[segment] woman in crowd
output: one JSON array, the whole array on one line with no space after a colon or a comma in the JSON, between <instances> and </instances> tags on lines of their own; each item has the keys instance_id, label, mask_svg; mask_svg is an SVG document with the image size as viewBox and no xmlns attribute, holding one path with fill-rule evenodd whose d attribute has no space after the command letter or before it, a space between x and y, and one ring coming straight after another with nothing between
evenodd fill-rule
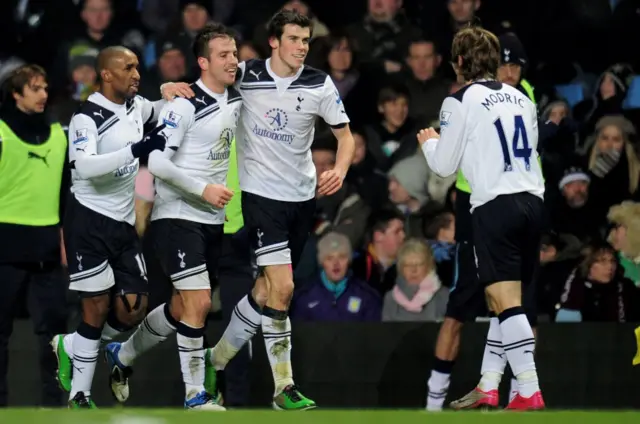
<instances>
[{"instance_id":1,"label":"woman in crowd","mask_svg":"<svg viewBox=\"0 0 640 424\"><path fill-rule=\"evenodd\" d=\"M398 255L398 275L395 286L385 295L382 315L383 321L411 321L432 322L441 320L445 315L448 298L448 289L442 285L436 271L436 266L432 251L424 241L416 239L410 239L401 246Z\"/></svg>"}]
</instances>

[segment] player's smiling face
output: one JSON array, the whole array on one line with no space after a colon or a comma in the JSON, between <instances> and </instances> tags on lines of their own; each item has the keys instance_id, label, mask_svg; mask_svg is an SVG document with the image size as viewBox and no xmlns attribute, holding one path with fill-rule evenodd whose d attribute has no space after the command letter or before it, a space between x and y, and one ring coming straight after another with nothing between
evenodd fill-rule
<instances>
[{"instance_id":1,"label":"player's smiling face","mask_svg":"<svg viewBox=\"0 0 640 424\"><path fill-rule=\"evenodd\" d=\"M274 38L270 40L271 47L276 50L281 60L292 69L297 69L302 66L309 50L310 32L310 28L305 28L292 24L288 24L284 26L283 33L279 40Z\"/></svg>"},{"instance_id":2,"label":"player's smiling face","mask_svg":"<svg viewBox=\"0 0 640 424\"><path fill-rule=\"evenodd\" d=\"M138 92L140 80L140 75L138 71L139 62L137 56L131 52L127 52L117 59L114 68L110 70L111 74L113 75L112 84L115 90L125 98L133 98Z\"/></svg>"},{"instance_id":3,"label":"player's smiling face","mask_svg":"<svg viewBox=\"0 0 640 424\"><path fill-rule=\"evenodd\" d=\"M213 79L227 86L232 85L235 81L238 66L237 49L235 39L228 37L217 37L209 41L209 58L207 71Z\"/></svg>"}]
</instances>

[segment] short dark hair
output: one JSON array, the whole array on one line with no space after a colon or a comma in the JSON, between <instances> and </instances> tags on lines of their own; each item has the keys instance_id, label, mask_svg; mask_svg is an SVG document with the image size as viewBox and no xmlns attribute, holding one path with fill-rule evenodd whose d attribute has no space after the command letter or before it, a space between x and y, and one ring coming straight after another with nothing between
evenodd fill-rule
<instances>
[{"instance_id":1,"label":"short dark hair","mask_svg":"<svg viewBox=\"0 0 640 424\"><path fill-rule=\"evenodd\" d=\"M193 53L196 58L203 57L208 59L210 54L209 43L212 40L216 38L229 38L236 39L236 32L222 24L216 23L211 23L206 25L203 29L198 32L195 38L192 49Z\"/></svg>"},{"instance_id":2,"label":"short dark hair","mask_svg":"<svg viewBox=\"0 0 640 424\"><path fill-rule=\"evenodd\" d=\"M23 95L25 86L31 82L33 78L42 77L46 80L47 76L46 71L41 66L34 64L27 64L19 67L12 71L7 77L4 83L4 90L5 95L9 95L16 93Z\"/></svg>"},{"instance_id":3,"label":"short dark hair","mask_svg":"<svg viewBox=\"0 0 640 424\"><path fill-rule=\"evenodd\" d=\"M452 61L454 66L466 81L471 81L483 78L495 78L501 61L500 52L500 44L498 39L494 34L487 30L477 27L472 26L461 30L455 35L452 45ZM462 57L462 66L458 68L458 57Z\"/></svg>"},{"instance_id":4,"label":"short dark hair","mask_svg":"<svg viewBox=\"0 0 640 424\"><path fill-rule=\"evenodd\" d=\"M440 231L449 227L455 220L454 214L450 211L444 211L437 214L433 219L426 223L425 228L425 235L427 239L436 239Z\"/></svg>"},{"instance_id":5,"label":"short dark hair","mask_svg":"<svg viewBox=\"0 0 640 424\"><path fill-rule=\"evenodd\" d=\"M373 240L373 234L377 232L382 232L386 231L392 221L397 220L404 222L404 217L402 213L396 208L392 206L385 206L370 216L368 225L370 229L369 234L370 240Z\"/></svg>"},{"instance_id":6,"label":"short dark hair","mask_svg":"<svg viewBox=\"0 0 640 424\"><path fill-rule=\"evenodd\" d=\"M424 36L418 36L411 39L409 43L407 44L406 57L410 57L411 53L411 49L414 45L421 44L431 44L433 47L433 54L440 54L439 48L439 44L432 38Z\"/></svg>"},{"instance_id":7,"label":"short dark hair","mask_svg":"<svg viewBox=\"0 0 640 424\"><path fill-rule=\"evenodd\" d=\"M410 94L408 89L404 86L399 84L387 86L381 89L378 95L378 105L381 106L388 102L392 102L397 100L399 98L403 97L408 100L410 99Z\"/></svg>"},{"instance_id":8,"label":"short dark hair","mask_svg":"<svg viewBox=\"0 0 640 424\"><path fill-rule=\"evenodd\" d=\"M284 32L284 27L288 24L296 25L301 27L310 29L310 36L312 33L312 22L310 18L295 11L285 10L279 10L271 19L268 24L268 36L269 38L273 37L280 40Z\"/></svg>"}]
</instances>

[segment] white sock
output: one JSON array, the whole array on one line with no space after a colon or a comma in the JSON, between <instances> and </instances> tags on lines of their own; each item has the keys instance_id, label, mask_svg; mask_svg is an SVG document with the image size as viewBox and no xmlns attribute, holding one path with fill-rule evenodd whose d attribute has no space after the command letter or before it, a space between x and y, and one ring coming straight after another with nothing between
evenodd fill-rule
<instances>
[{"instance_id":1,"label":"white sock","mask_svg":"<svg viewBox=\"0 0 640 424\"><path fill-rule=\"evenodd\" d=\"M87 396L91 396L91 387L99 352L100 344L100 330L85 323L81 322L76 333L73 336L73 366L72 385L69 399L72 399L78 392L82 392Z\"/></svg>"},{"instance_id":2,"label":"white sock","mask_svg":"<svg viewBox=\"0 0 640 424\"><path fill-rule=\"evenodd\" d=\"M432 411L441 411L447 395L450 382L450 373L443 373L432 369L428 384L427 410Z\"/></svg>"},{"instance_id":3,"label":"white sock","mask_svg":"<svg viewBox=\"0 0 640 424\"><path fill-rule=\"evenodd\" d=\"M509 400L511 401L518 393L518 383L516 378L514 376L510 381L510 391Z\"/></svg>"},{"instance_id":4,"label":"white sock","mask_svg":"<svg viewBox=\"0 0 640 424\"><path fill-rule=\"evenodd\" d=\"M229 362L237 353L255 334L262 321L262 315L255 309L248 295L241 299L234 309L231 319L222 337L212 350L211 360L214 367L218 370L223 370Z\"/></svg>"},{"instance_id":5,"label":"white sock","mask_svg":"<svg viewBox=\"0 0 640 424\"><path fill-rule=\"evenodd\" d=\"M502 346L502 334L498 317L491 317L490 324L487 336L481 368L481 379L478 386L481 390L487 392L493 390L498 390L507 362L507 357Z\"/></svg>"},{"instance_id":6,"label":"white sock","mask_svg":"<svg viewBox=\"0 0 640 424\"><path fill-rule=\"evenodd\" d=\"M107 323L105 323L102 331L100 340L102 344L106 344L112 340L119 335L124 333L117 330L112 327ZM64 336L64 348L68 356L71 358L73 357L73 338L75 333L71 333Z\"/></svg>"},{"instance_id":7,"label":"white sock","mask_svg":"<svg viewBox=\"0 0 640 424\"><path fill-rule=\"evenodd\" d=\"M73 337L75 333L68 333L70 334L66 334L63 338L63 343L64 349L68 356L72 359L73 357Z\"/></svg>"},{"instance_id":8,"label":"white sock","mask_svg":"<svg viewBox=\"0 0 640 424\"><path fill-rule=\"evenodd\" d=\"M186 393L186 399L191 399L204 390L205 370L205 363L204 359L205 353L203 343L204 328L194 328L180 321L177 330L177 342L181 366Z\"/></svg>"},{"instance_id":9,"label":"white sock","mask_svg":"<svg viewBox=\"0 0 640 424\"><path fill-rule=\"evenodd\" d=\"M262 314L261 322L263 335L267 352L273 375L275 388L274 393L274 397L281 393L285 387L293 384L293 379L291 361L291 323L289 317L284 320L275 319Z\"/></svg>"},{"instance_id":10,"label":"white sock","mask_svg":"<svg viewBox=\"0 0 640 424\"><path fill-rule=\"evenodd\" d=\"M169 315L169 310L167 304L162 304L149 313L135 331L121 346L118 356L118 358L124 366L131 366L137 357L161 342L165 341L168 337L176 332L176 328L169 320L173 321L173 318Z\"/></svg>"},{"instance_id":11,"label":"white sock","mask_svg":"<svg viewBox=\"0 0 640 424\"><path fill-rule=\"evenodd\" d=\"M508 361L515 376L518 382L518 393L525 398L530 397L539 390L538 380L534 358L535 346L535 339L530 325L522 309L518 307L518 311L507 310L501 314L501 326L503 347L507 355ZM503 319L505 312L509 314ZM521 312L515 314L512 312Z\"/></svg>"}]
</instances>

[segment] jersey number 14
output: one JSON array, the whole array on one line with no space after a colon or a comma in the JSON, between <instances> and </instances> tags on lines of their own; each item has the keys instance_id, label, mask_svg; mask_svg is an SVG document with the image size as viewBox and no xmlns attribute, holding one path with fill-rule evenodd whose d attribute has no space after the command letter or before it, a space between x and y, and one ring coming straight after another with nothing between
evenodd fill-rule
<instances>
[{"instance_id":1,"label":"jersey number 14","mask_svg":"<svg viewBox=\"0 0 640 424\"><path fill-rule=\"evenodd\" d=\"M524 121L521 115L514 115L514 128L515 130L511 142L511 149L509 149L508 141L500 117L494 123L500 140L504 161L504 171L506 172L513 171L512 161L512 157L524 161L526 170L529 171L532 152L528 139Z\"/></svg>"}]
</instances>

